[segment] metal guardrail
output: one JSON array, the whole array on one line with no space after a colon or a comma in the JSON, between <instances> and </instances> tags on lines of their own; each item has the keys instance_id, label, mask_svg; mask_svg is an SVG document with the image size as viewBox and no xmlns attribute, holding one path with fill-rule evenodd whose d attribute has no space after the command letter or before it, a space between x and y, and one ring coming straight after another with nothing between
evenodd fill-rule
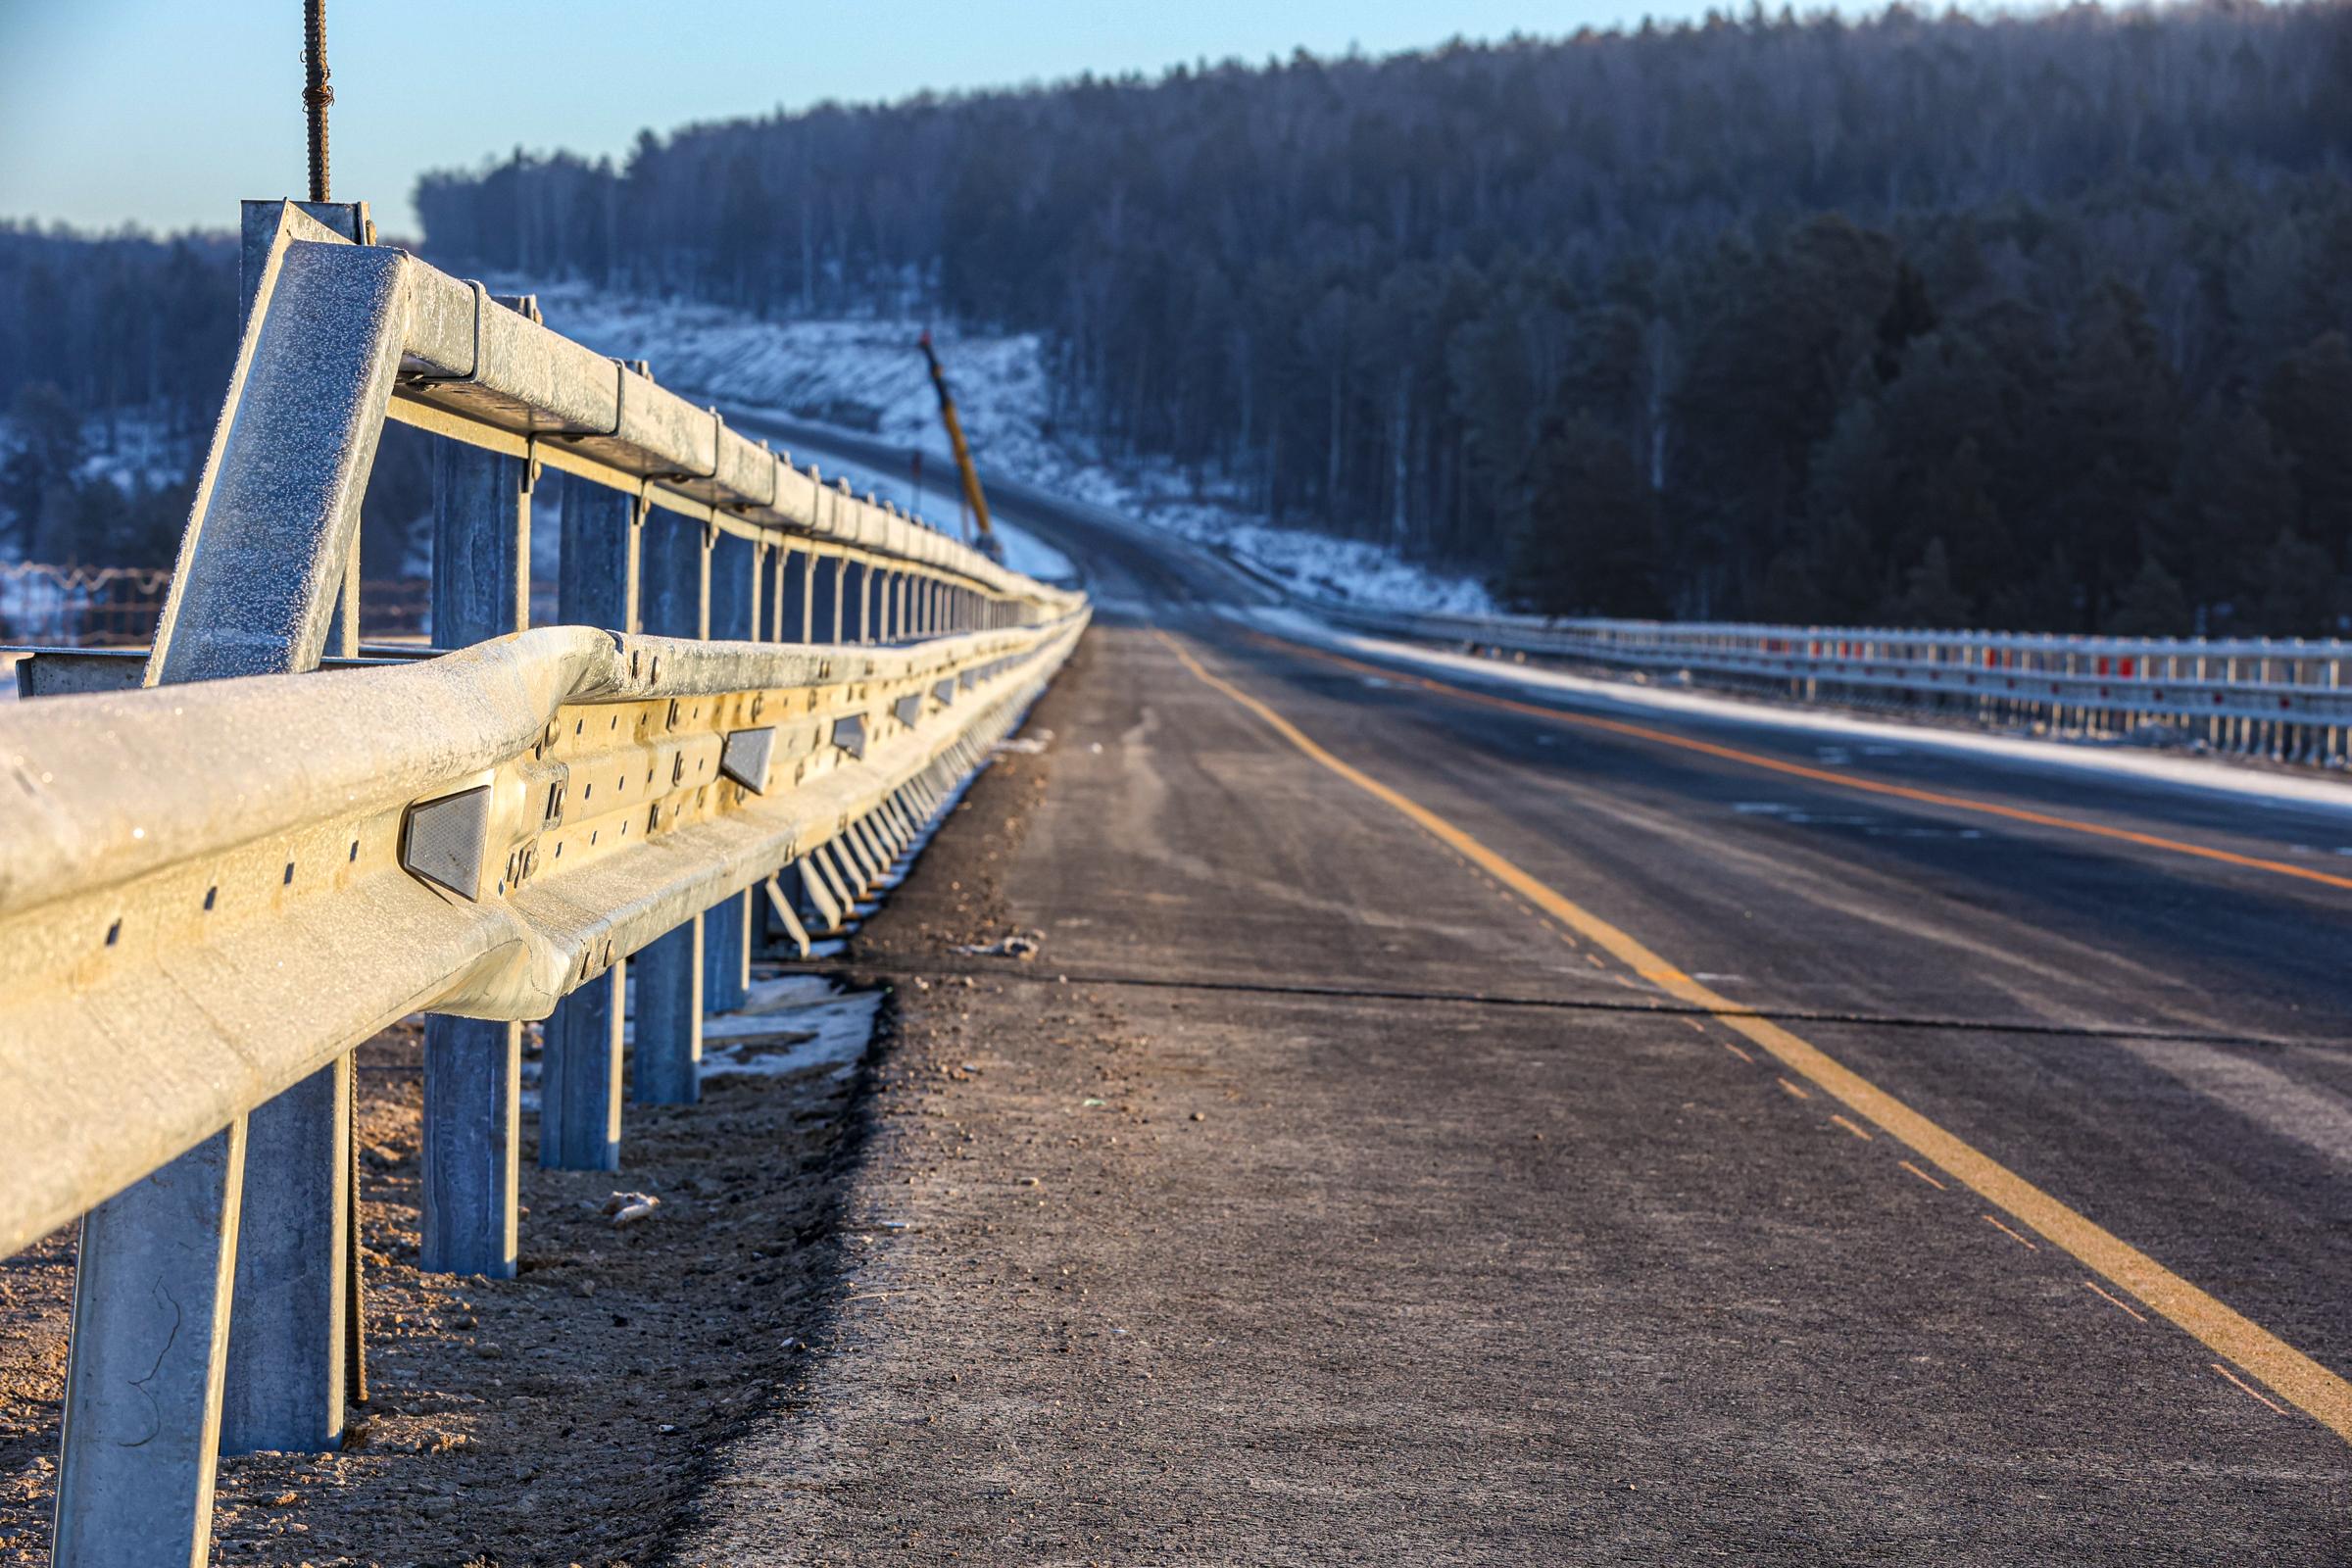
<instances>
[{"instance_id":1,"label":"metal guardrail","mask_svg":"<svg viewBox=\"0 0 2352 1568\"><path fill-rule=\"evenodd\" d=\"M520 1020L545 1018L539 1163L618 1168L623 1004L636 1020L630 1085L642 1102L697 1099L702 1014L740 1004L757 928L797 946L844 921L1056 670L1089 619L1084 596L1027 580L906 515L827 485L624 367L548 332L523 301L505 303L372 240L364 206L247 204L247 327L175 571L133 690L125 653L34 652L21 673L30 701L0 710L0 769L15 804L0 819L0 936L12 967L0 1004L0 1250L83 1214L53 1560L77 1565L207 1561L216 1453L334 1447L362 1378L350 1049L390 1022L426 1010L419 1268L506 1277L516 1267ZM437 434L432 625L445 651L358 645L357 514L378 432L393 417ZM545 470L562 474L560 626L528 630L529 534Z\"/></svg>"},{"instance_id":2,"label":"metal guardrail","mask_svg":"<svg viewBox=\"0 0 2352 1568\"><path fill-rule=\"evenodd\" d=\"M64 648L121 648L150 645L174 574L169 568L68 566L20 562L0 564L0 643ZM361 598L368 613L368 632L378 637L421 636L428 630L430 582L426 579L396 577L365 581ZM534 587L533 617L552 618L555 609L554 593Z\"/></svg>"},{"instance_id":3,"label":"metal guardrail","mask_svg":"<svg viewBox=\"0 0 2352 1568\"><path fill-rule=\"evenodd\" d=\"M569 626L530 631L457 654L309 678L274 677L26 704L0 719L0 745L22 786L0 825L0 943L12 957L0 1017L11 1094L0 1098L0 1146L17 1151L0 1200L0 1251L34 1240L391 1022L419 1009L497 1020L545 1018L565 995L717 903L830 846L941 762L992 741L1077 634L1080 615L1043 628L968 633L889 649L814 649L621 636ZM130 1121L108 1112L125 1077L156 1092L152 1112ZM843 877L863 886L880 874L861 847ZM837 927L839 906L808 923Z\"/></svg>"},{"instance_id":4,"label":"metal guardrail","mask_svg":"<svg viewBox=\"0 0 2352 1568\"><path fill-rule=\"evenodd\" d=\"M2152 719L2173 725L2181 739L2234 752L2340 766L2352 753L2352 642L2276 639L2136 639L2006 633L1403 613L1315 600L1316 613L1356 630L1681 674L1805 701L1924 706L2002 725L2032 725L2091 736L2120 736Z\"/></svg>"}]
</instances>

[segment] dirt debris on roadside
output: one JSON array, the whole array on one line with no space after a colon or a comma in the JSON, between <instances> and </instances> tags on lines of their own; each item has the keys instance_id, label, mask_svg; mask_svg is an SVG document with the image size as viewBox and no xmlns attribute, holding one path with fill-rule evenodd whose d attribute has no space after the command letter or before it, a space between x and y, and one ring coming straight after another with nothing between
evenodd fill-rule
<instances>
[{"instance_id":1,"label":"dirt debris on roadside","mask_svg":"<svg viewBox=\"0 0 2352 1568\"><path fill-rule=\"evenodd\" d=\"M871 1043L847 1065L838 1054L795 1068L802 1032L755 1033L710 1046L699 1106L627 1106L621 1172L543 1172L531 1161L536 1118L525 1112L519 1275L504 1282L416 1273L422 1031L412 1022L360 1047L356 1136L362 1170L370 1403L354 1408L341 1453L224 1456L217 1485L214 1561L312 1567L680 1568L673 1544L722 1476L724 1450L760 1430L825 1419L815 1390L826 1359L857 1349L840 1343L839 1314L879 1244L907 1230L867 1212L881 1203L864 1163L875 1128L915 1108L906 1092L941 1067L932 1051L899 1061L895 984L937 966L944 951L1015 933L999 882L1046 781L1051 730L1009 744L954 814L956 830L908 873L949 893L949 925L887 918L856 936L834 969L871 1011ZM67 1229L0 1265L0 1564L46 1564L73 1281L74 1233ZM964 1011L940 1033L956 1043L946 1073L970 1082L988 1066ZM937 974L924 983L941 1008L1001 983ZM1063 679L1088 662L1083 643Z\"/></svg>"},{"instance_id":2,"label":"dirt debris on roadside","mask_svg":"<svg viewBox=\"0 0 2352 1568\"><path fill-rule=\"evenodd\" d=\"M515 1280L494 1281L416 1273L421 1031L410 1024L368 1041L358 1053L370 1402L352 1411L343 1452L230 1455L220 1463L213 1556L219 1563L643 1565L657 1560L684 1502L704 1483L713 1452L757 1414L792 1404L812 1355L823 1353L836 1269L832 1215L842 1174L857 1153L856 1073L832 1060L800 1072L711 1074L696 1107L628 1106L623 1157L627 1189L610 1172L539 1171L524 1152L522 1249ZM69 1228L0 1266L0 1565L46 1563L73 1282L74 1232Z\"/></svg>"}]
</instances>

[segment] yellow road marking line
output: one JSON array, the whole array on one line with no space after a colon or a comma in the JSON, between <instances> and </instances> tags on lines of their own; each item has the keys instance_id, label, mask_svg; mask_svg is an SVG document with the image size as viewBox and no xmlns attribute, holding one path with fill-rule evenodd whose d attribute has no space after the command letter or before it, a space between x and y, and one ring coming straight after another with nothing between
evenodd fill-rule
<instances>
[{"instance_id":1,"label":"yellow road marking line","mask_svg":"<svg viewBox=\"0 0 2352 1568\"><path fill-rule=\"evenodd\" d=\"M1905 1169L1923 1181L1939 1191L1947 1191L1945 1184L1919 1167L1908 1159L1897 1162Z\"/></svg>"},{"instance_id":2,"label":"yellow road marking line","mask_svg":"<svg viewBox=\"0 0 2352 1568\"><path fill-rule=\"evenodd\" d=\"M1729 1052L1743 1061L1753 1065L1755 1057L1740 1047L1729 1042L1719 1042Z\"/></svg>"},{"instance_id":3,"label":"yellow road marking line","mask_svg":"<svg viewBox=\"0 0 2352 1568\"><path fill-rule=\"evenodd\" d=\"M1777 1080L1780 1087L1789 1095L1799 1100L1808 1100L1812 1098L1811 1093L1783 1076Z\"/></svg>"},{"instance_id":4,"label":"yellow road marking line","mask_svg":"<svg viewBox=\"0 0 2352 1568\"><path fill-rule=\"evenodd\" d=\"M1857 1124L1841 1114L1833 1113L1830 1117L1830 1121L1841 1127L1860 1140L1866 1142L1875 1141L1872 1135Z\"/></svg>"},{"instance_id":5,"label":"yellow road marking line","mask_svg":"<svg viewBox=\"0 0 2352 1568\"><path fill-rule=\"evenodd\" d=\"M1175 637L1156 633L1197 678L1259 717L1305 757L1383 803L1669 994L1706 1011L1869 1122L2249 1374L2348 1443L2352 1443L2352 1384L1785 1028L1752 1013L1676 969L1630 934L1574 904L1450 822L1325 750L1269 706L1209 672Z\"/></svg>"},{"instance_id":6,"label":"yellow road marking line","mask_svg":"<svg viewBox=\"0 0 2352 1568\"><path fill-rule=\"evenodd\" d=\"M1605 969L1605 965L1601 959L1595 956L1588 954L1586 957L1588 962L1596 969Z\"/></svg>"},{"instance_id":7,"label":"yellow road marking line","mask_svg":"<svg viewBox=\"0 0 2352 1568\"><path fill-rule=\"evenodd\" d=\"M1985 1214L1980 1217L2032 1251L2040 1250L2033 1242L1991 1214Z\"/></svg>"},{"instance_id":8,"label":"yellow road marking line","mask_svg":"<svg viewBox=\"0 0 2352 1568\"><path fill-rule=\"evenodd\" d=\"M2085 1287L2143 1325L2148 1319L2130 1304L2106 1290L2091 1279L2082 1281Z\"/></svg>"},{"instance_id":9,"label":"yellow road marking line","mask_svg":"<svg viewBox=\"0 0 2352 1568\"><path fill-rule=\"evenodd\" d=\"M2005 818L2266 872L2352 891L2352 877L2150 834L1948 793L1904 786L1815 767L1645 726L1522 702L1418 675L1406 675L1264 633L1251 633L1254 639L1295 653L1505 710L1640 739L1841 788Z\"/></svg>"},{"instance_id":10,"label":"yellow road marking line","mask_svg":"<svg viewBox=\"0 0 2352 1568\"><path fill-rule=\"evenodd\" d=\"M2247 1384L2220 1362L2211 1363L2212 1369L2276 1413L2283 1415L2287 1412L2260 1392Z\"/></svg>"}]
</instances>

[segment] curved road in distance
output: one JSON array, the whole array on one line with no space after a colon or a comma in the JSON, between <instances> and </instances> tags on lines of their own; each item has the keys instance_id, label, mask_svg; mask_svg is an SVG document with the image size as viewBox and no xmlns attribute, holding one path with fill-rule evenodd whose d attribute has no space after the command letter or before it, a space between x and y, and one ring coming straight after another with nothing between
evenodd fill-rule
<instances>
[{"instance_id":1,"label":"curved road in distance","mask_svg":"<svg viewBox=\"0 0 2352 1568\"><path fill-rule=\"evenodd\" d=\"M1093 598L1112 615L1172 607L1267 606L1281 603L1281 596L1228 562L1179 541L1157 538L1089 503L1064 498L1019 480L983 473L991 513L1061 548L1084 572ZM900 493L907 486L908 446L831 427L765 415L729 413L731 426L774 438L801 463L816 462L822 473L850 472L858 489L878 478ZM942 484L952 482L953 457L924 448L925 466Z\"/></svg>"},{"instance_id":2,"label":"curved road in distance","mask_svg":"<svg viewBox=\"0 0 2352 1568\"><path fill-rule=\"evenodd\" d=\"M758 1562L787 1540L916 1561L1085 1558L1204 1561L2344 1562L2352 1551L2352 811L2249 801L1732 719L1652 713L1299 642L1226 612L1274 597L1233 566L1000 479L991 500L1080 563L1108 612L1032 723L1055 734L1001 894L1067 986L1009 986L972 1001L969 1029L1010 1064L970 1092L961 1158L1038 1171L1054 1202L880 1163L894 1202L942 1241L897 1254L899 1314L827 1375L841 1444L821 1495L753 1456L703 1544ZM1117 1059L1151 1123L1117 1150L1036 1137L1108 1096L1045 1045L1085 1005L1150 1042ZM918 875L868 931L877 963L972 965L914 939L948 896ZM748 419L809 455L862 456L840 435ZM1079 1281L1083 1302L1021 1282Z\"/></svg>"}]
</instances>

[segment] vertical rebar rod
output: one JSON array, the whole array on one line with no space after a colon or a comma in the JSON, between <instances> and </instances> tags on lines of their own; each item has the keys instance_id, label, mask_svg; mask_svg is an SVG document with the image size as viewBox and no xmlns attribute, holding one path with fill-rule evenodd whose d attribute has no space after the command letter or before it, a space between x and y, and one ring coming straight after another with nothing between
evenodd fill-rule
<instances>
[{"instance_id":1,"label":"vertical rebar rod","mask_svg":"<svg viewBox=\"0 0 2352 1568\"><path fill-rule=\"evenodd\" d=\"M326 60L324 0L304 0L306 87L303 96L307 119L309 165L309 200L317 204L330 201L329 188L327 110L333 99Z\"/></svg>"}]
</instances>

